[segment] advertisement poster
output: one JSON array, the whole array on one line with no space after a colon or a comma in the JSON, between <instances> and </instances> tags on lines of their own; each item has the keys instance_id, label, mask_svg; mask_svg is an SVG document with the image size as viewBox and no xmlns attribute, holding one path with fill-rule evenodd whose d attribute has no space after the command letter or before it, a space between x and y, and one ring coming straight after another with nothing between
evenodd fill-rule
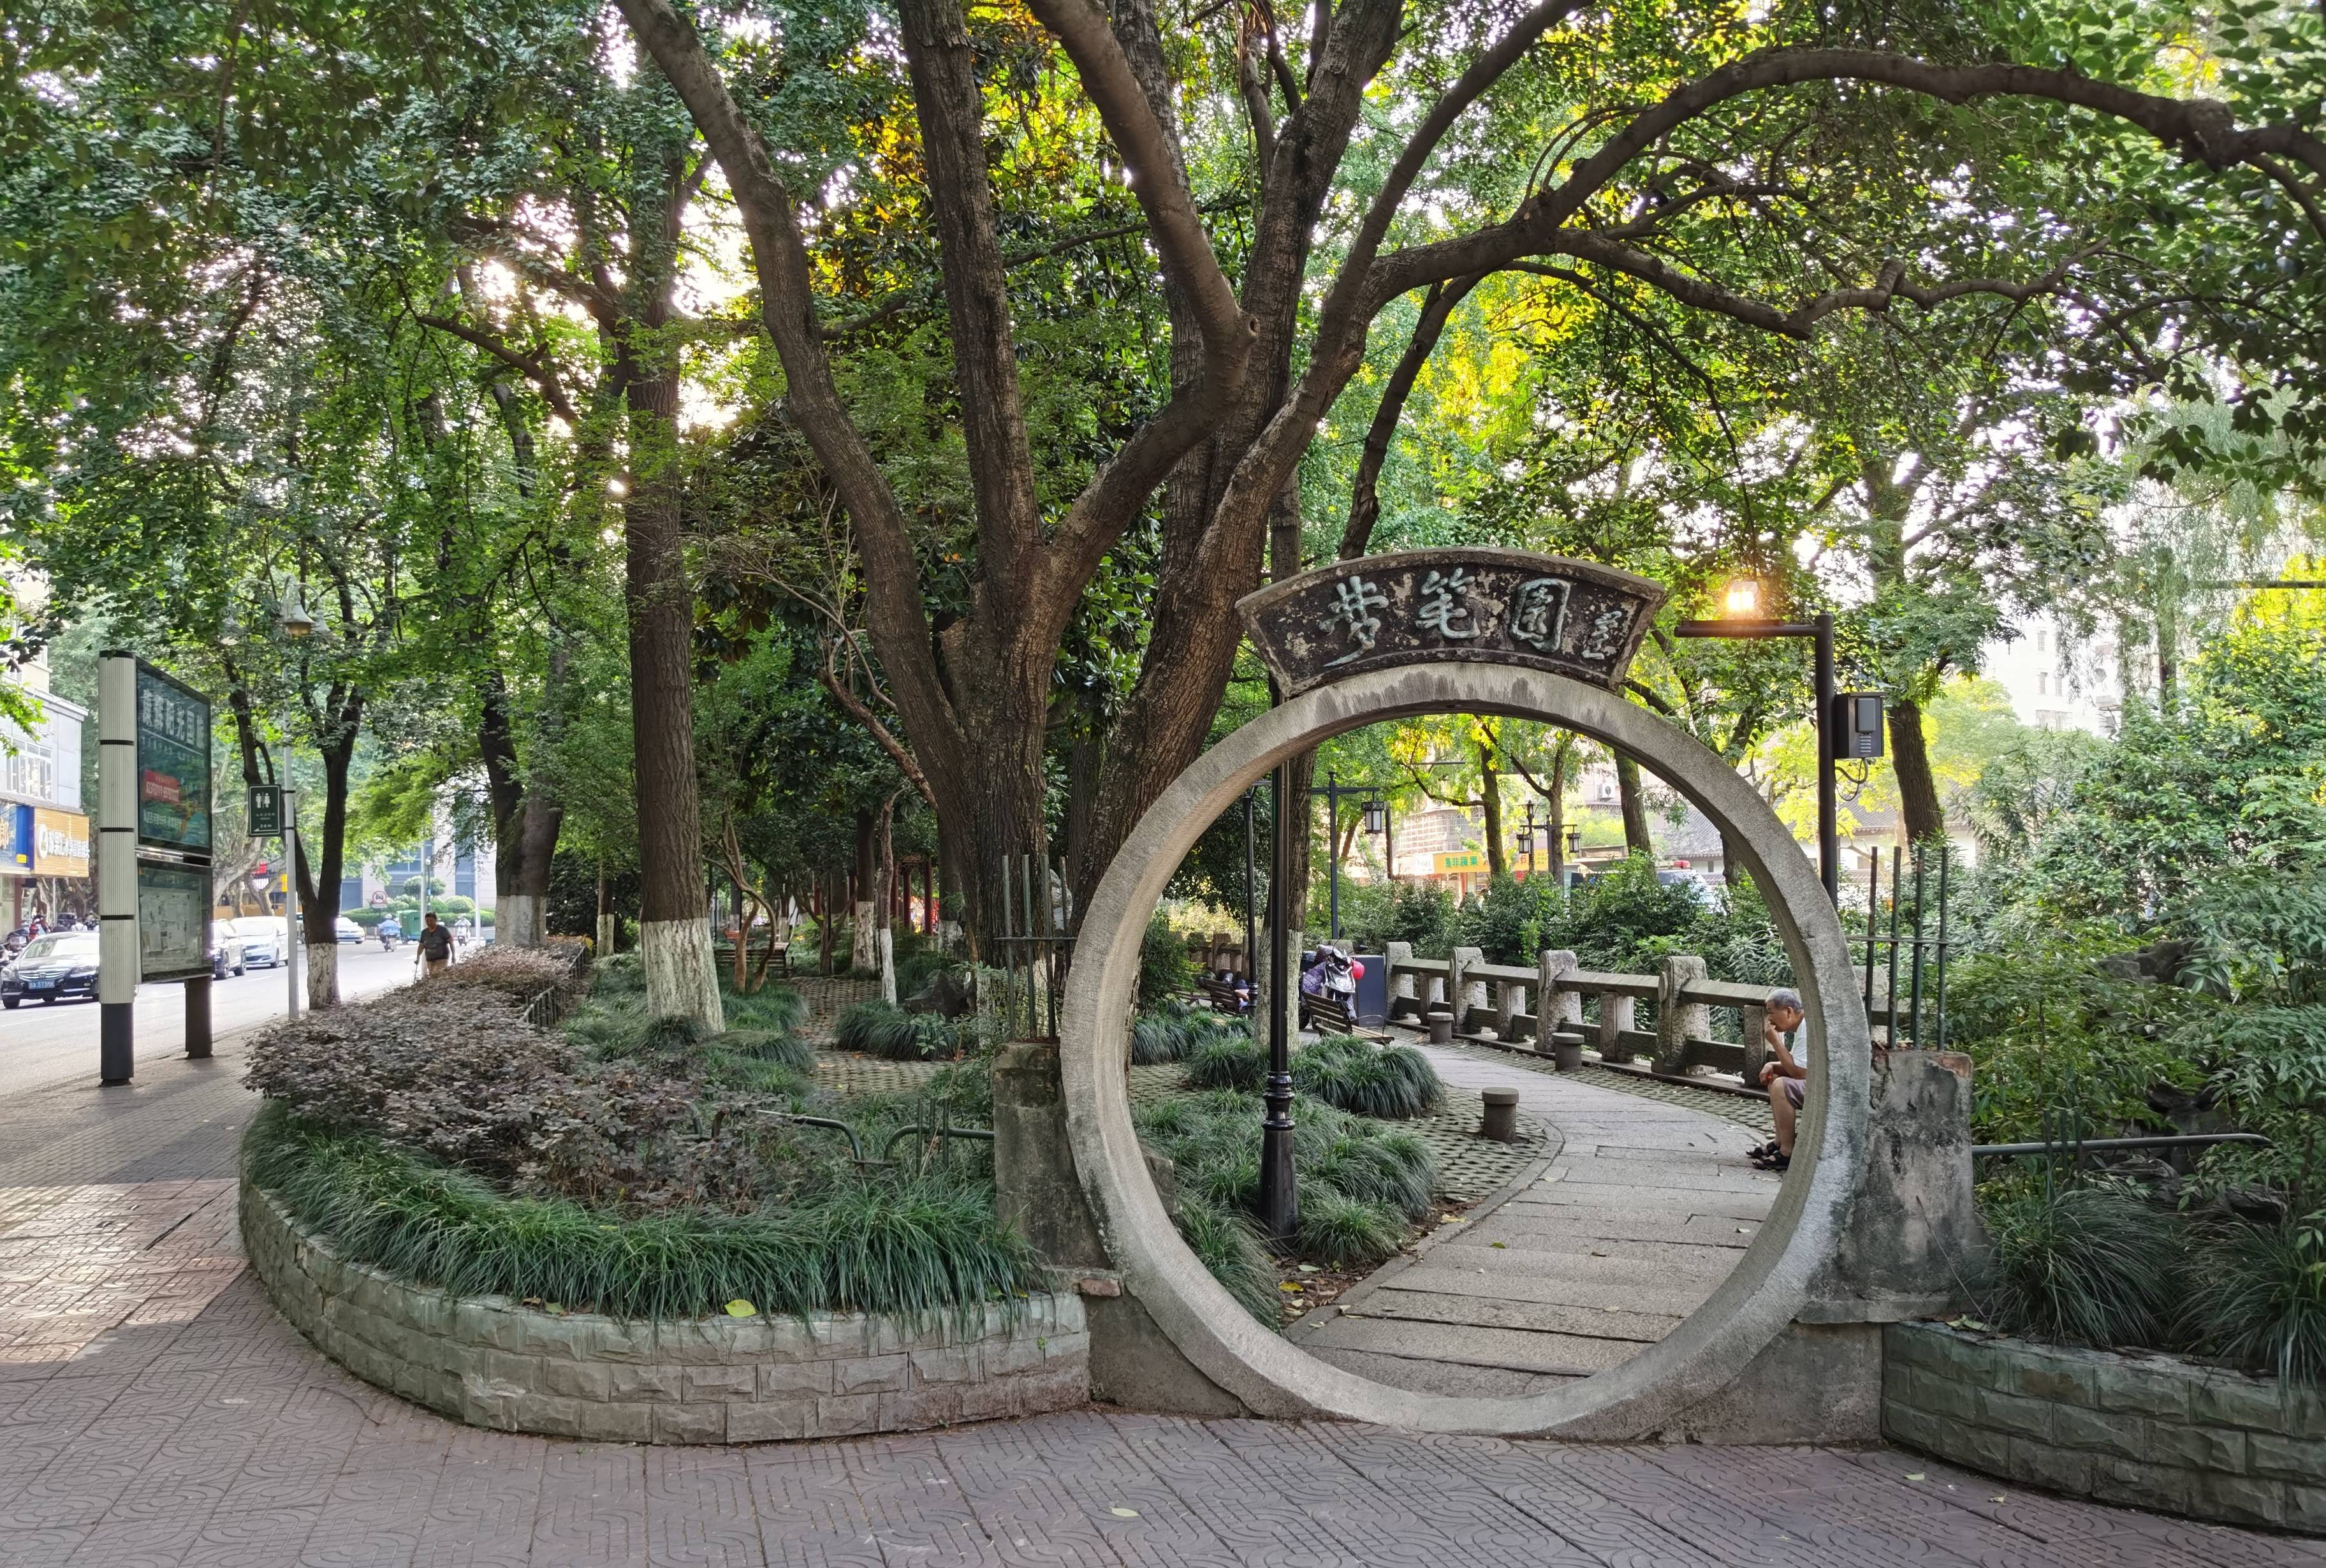
<instances>
[{"instance_id":1,"label":"advertisement poster","mask_svg":"<svg viewBox=\"0 0 2326 1568\"><path fill-rule=\"evenodd\" d=\"M140 947L140 978L146 982L188 978L210 973L209 930L210 902L209 875L206 870L142 863L137 868L137 921Z\"/></svg>"},{"instance_id":2,"label":"advertisement poster","mask_svg":"<svg viewBox=\"0 0 2326 1568\"><path fill-rule=\"evenodd\" d=\"M82 814L58 808L33 807L33 874L74 879L87 878L91 872L88 819Z\"/></svg>"},{"instance_id":3,"label":"advertisement poster","mask_svg":"<svg viewBox=\"0 0 2326 1568\"><path fill-rule=\"evenodd\" d=\"M138 798L138 839L140 845L207 856L211 848L210 791L210 716L208 700L140 662L136 671Z\"/></svg>"}]
</instances>

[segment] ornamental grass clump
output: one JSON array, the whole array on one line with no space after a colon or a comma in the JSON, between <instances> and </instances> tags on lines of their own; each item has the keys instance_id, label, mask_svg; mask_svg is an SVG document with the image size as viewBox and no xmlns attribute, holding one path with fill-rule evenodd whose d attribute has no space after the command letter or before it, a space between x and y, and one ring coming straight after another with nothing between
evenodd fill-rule
<instances>
[{"instance_id":1,"label":"ornamental grass clump","mask_svg":"<svg viewBox=\"0 0 2326 1568\"><path fill-rule=\"evenodd\" d=\"M1268 1071L1268 1049L1246 1034L1221 1032L1197 1044L1186 1058L1186 1086L1196 1089L1258 1091Z\"/></svg>"},{"instance_id":2,"label":"ornamental grass clump","mask_svg":"<svg viewBox=\"0 0 2326 1568\"><path fill-rule=\"evenodd\" d=\"M263 1108L246 1138L250 1177L308 1227L330 1237L340 1255L460 1294L496 1294L626 1318L679 1319L716 1315L730 1300L748 1300L773 1317L836 1310L888 1312L916 1319L990 1301L1010 1304L1044 1285L1043 1272L1024 1240L999 1222L988 1192L958 1182L838 1181L815 1196L738 1215L692 1210L618 1218L560 1198L507 1197L477 1177L434 1163L363 1134L332 1132L298 1119L275 1102Z\"/></svg>"},{"instance_id":3,"label":"ornamental grass clump","mask_svg":"<svg viewBox=\"0 0 2326 1568\"><path fill-rule=\"evenodd\" d=\"M1354 1036L1327 1037L1298 1051L1290 1061L1294 1086L1301 1092L1350 1112L1378 1118L1408 1119L1433 1113L1444 1101L1444 1084L1425 1056L1407 1045L1379 1047Z\"/></svg>"},{"instance_id":4,"label":"ornamental grass clump","mask_svg":"<svg viewBox=\"0 0 2326 1568\"><path fill-rule=\"evenodd\" d=\"M2163 1347L2174 1342L2184 1256L2180 1218L2134 1185L2109 1181L2057 1182L2049 1175L1990 1192L1981 1209L1994 1242L1979 1306L1983 1316L2011 1332L2101 1348L2121 1345Z\"/></svg>"},{"instance_id":5,"label":"ornamental grass clump","mask_svg":"<svg viewBox=\"0 0 2326 1568\"><path fill-rule=\"evenodd\" d=\"M835 1023L834 1039L840 1049L899 1061L952 1060L975 1043L968 1031L955 1022L932 1013L912 1013L883 1001L866 1001L843 1009Z\"/></svg>"},{"instance_id":6,"label":"ornamental grass clump","mask_svg":"<svg viewBox=\"0 0 2326 1568\"><path fill-rule=\"evenodd\" d=\"M2326 1242L2314 1218L2270 1225L2221 1222L2201 1228L2182 1309L2182 1321L2190 1339L2224 1358L2275 1376L2289 1385L2326 1385Z\"/></svg>"},{"instance_id":7,"label":"ornamental grass clump","mask_svg":"<svg viewBox=\"0 0 2326 1568\"><path fill-rule=\"evenodd\" d=\"M1261 1099L1257 1094L1216 1090L1137 1106L1132 1115L1142 1143L1172 1161L1177 1194L1175 1219L1182 1237L1223 1285L1261 1322L1279 1321L1275 1274L1250 1221L1259 1203ZM1299 1172L1302 1226L1293 1249L1302 1258L1332 1267L1357 1266L1390 1256L1428 1208L1437 1173L1428 1147L1415 1134L1298 1097L1293 1109L1295 1161Z\"/></svg>"},{"instance_id":8,"label":"ornamental grass clump","mask_svg":"<svg viewBox=\"0 0 2326 1568\"><path fill-rule=\"evenodd\" d=\"M1141 1009L1133 1020L1131 1059L1135 1065L1148 1065L1184 1060L1215 1041L1250 1041L1248 1023L1178 998L1168 998L1153 1006Z\"/></svg>"}]
</instances>

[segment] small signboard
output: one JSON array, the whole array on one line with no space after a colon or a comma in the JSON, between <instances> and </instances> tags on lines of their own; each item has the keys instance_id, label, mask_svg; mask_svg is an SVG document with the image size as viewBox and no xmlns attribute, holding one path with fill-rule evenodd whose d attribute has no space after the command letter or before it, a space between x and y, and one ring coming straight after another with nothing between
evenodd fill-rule
<instances>
[{"instance_id":1,"label":"small signboard","mask_svg":"<svg viewBox=\"0 0 2326 1568\"><path fill-rule=\"evenodd\" d=\"M1260 590L1239 602L1238 610L1255 647L1288 696L1344 677L1395 666L1448 661L1486 662L1542 669L1615 691L1667 591L1649 579L1596 564L1511 550L1476 548L1406 552L1340 562Z\"/></svg>"},{"instance_id":2,"label":"small signboard","mask_svg":"<svg viewBox=\"0 0 2326 1568\"><path fill-rule=\"evenodd\" d=\"M1435 857L1435 871L1439 875L1484 870L1487 866L1486 856L1481 851L1464 851L1460 852L1439 852Z\"/></svg>"},{"instance_id":3,"label":"small signboard","mask_svg":"<svg viewBox=\"0 0 2326 1568\"><path fill-rule=\"evenodd\" d=\"M281 836L284 832L283 793L279 785L251 785L247 790L248 806L249 836L256 838Z\"/></svg>"},{"instance_id":4,"label":"small signboard","mask_svg":"<svg viewBox=\"0 0 2326 1568\"><path fill-rule=\"evenodd\" d=\"M88 820L81 813L50 807L36 807L33 811L34 852L32 868L34 875L74 879L87 878L90 872L90 852Z\"/></svg>"},{"instance_id":5,"label":"small signboard","mask_svg":"<svg viewBox=\"0 0 2326 1568\"><path fill-rule=\"evenodd\" d=\"M209 871L202 869L141 862L137 868L137 925L140 956L140 979L144 982L187 979L210 975L209 921L211 905Z\"/></svg>"},{"instance_id":6,"label":"small signboard","mask_svg":"<svg viewBox=\"0 0 2326 1568\"><path fill-rule=\"evenodd\" d=\"M210 712L208 699L140 660L135 667L138 846L208 858L211 849Z\"/></svg>"}]
</instances>

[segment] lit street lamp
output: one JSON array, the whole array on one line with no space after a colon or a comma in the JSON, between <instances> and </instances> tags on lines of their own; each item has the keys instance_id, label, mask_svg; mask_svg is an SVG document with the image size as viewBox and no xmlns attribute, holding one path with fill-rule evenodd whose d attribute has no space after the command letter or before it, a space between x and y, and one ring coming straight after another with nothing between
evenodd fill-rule
<instances>
[{"instance_id":1,"label":"lit street lamp","mask_svg":"<svg viewBox=\"0 0 2326 1568\"><path fill-rule=\"evenodd\" d=\"M1752 640L1801 638L1814 641L1815 720L1818 738L1818 824L1819 874L1830 899L1837 899L1839 858L1836 775L1838 760L1844 752L1843 735L1847 735L1847 753L1855 757L1879 757L1882 751L1878 720L1883 702L1878 693L1836 694L1832 614L1822 611L1807 622L1782 622L1763 617L1760 583L1750 577L1729 583L1725 593L1723 619L1682 621L1674 628L1677 637ZM1870 704L1876 723L1869 733L1864 718Z\"/></svg>"}]
</instances>

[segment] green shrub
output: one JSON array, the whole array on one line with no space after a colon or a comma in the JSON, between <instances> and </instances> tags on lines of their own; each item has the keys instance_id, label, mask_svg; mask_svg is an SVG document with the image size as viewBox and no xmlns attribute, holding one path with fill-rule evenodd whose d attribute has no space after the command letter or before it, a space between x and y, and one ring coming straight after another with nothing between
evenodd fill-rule
<instances>
[{"instance_id":1,"label":"green shrub","mask_svg":"<svg viewBox=\"0 0 2326 1568\"><path fill-rule=\"evenodd\" d=\"M1133 1022L1131 1060L1141 1065L1183 1060L1214 1039L1250 1040L1249 1025L1244 1022L1175 996L1140 1012Z\"/></svg>"},{"instance_id":2,"label":"green shrub","mask_svg":"<svg viewBox=\"0 0 2326 1568\"><path fill-rule=\"evenodd\" d=\"M1196 966L1183 935L1174 929L1164 911L1158 908L1151 914L1142 938L1137 999L1141 1007L1152 1006L1192 989L1196 979Z\"/></svg>"},{"instance_id":3,"label":"green shrub","mask_svg":"<svg viewBox=\"0 0 2326 1568\"><path fill-rule=\"evenodd\" d=\"M795 990L771 984L747 996L729 992L722 996L723 1012L730 1029L783 1032L797 1029L808 1012L805 999Z\"/></svg>"},{"instance_id":4,"label":"green shrub","mask_svg":"<svg viewBox=\"0 0 2326 1568\"><path fill-rule=\"evenodd\" d=\"M2182 1320L2191 1339L2227 1359L2276 1376L2288 1386L2326 1384L2326 1243L2314 1220L2265 1227L2229 1223L2200 1230Z\"/></svg>"},{"instance_id":5,"label":"green shrub","mask_svg":"<svg viewBox=\"0 0 2326 1568\"><path fill-rule=\"evenodd\" d=\"M1044 1273L1023 1239L1000 1223L986 1191L949 1183L842 1181L814 1199L746 1216L684 1210L628 1219L560 1199L504 1197L479 1180L393 1149L370 1136L327 1133L269 1103L245 1135L251 1180L281 1200L302 1223L330 1237L340 1255L462 1295L499 1294L632 1319L674 1320L721 1315L728 1301L748 1300L770 1317L859 1310L923 1318L1043 1289Z\"/></svg>"},{"instance_id":6,"label":"green shrub","mask_svg":"<svg viewBox=\"0 0 2326 1568\"><path fill-rule=\"evenodd\" d=\"M1982 1315L2014 1333L2101 1348L2125 1344L2163 1348L2171 1343L2181 1294L2183 1255L2179 1218L2135 1187L2112 1181L2059 1183L2047 1177L1989 1187L1981 1209L1995 1244L1981 1302Z\"/></svg>"},{"instance_id":7,"label":"green shrub","mask_svg":"<svg viewBox=\"0 0 2326 1568\"><path fill-rule=\"evenodd\" d=\"M1427 1115L1443 1103L1444 1085L1425 1056L1408 1046L1379 1047L1354 1036L1328 1037L1295 1053L1290 1065L1296 1089L1342 1109L1369 1116L1402 1119Z\"/></svg>"},{"instance_id":8,"label":"green shrub","mask_svg":"<svg viewBox=\"0 0 2326 1568\"><path fill-rule=\"evenodd\" d=\"M1262 1086L1268 1070L1269 1050L1247 1035L1220 1033L1202 1041L1186 1059L1188 1069L1185 1082L1188 1087L1204 1089L1230 1089L1256 1091Z\"/></svg>"},{"instance_id":9,"label":"green shrub","mask_svg":"<svg viewBox=\"0 0 2326 1568\"><path fill-rule=\"evenodd\" d=\"M1261 1322L1278 1324L1280 1299L1264 1252L1249 1222L1259 1199L1262 1101L1258 1095L1218 1089L1138 1106L1133 1118L1142 1142L1172 1160L1176 1171L1178 1230L1207 1268ZM1303 1227L1294 1244L1300 1255L1338 1266L1387 1255L1402 1239L1406 1221L1426 1214L1436 1176L1429 1151L1418 1136L1298 1097L1293 1106L1295 1162L1300 1172ZM1369 1211L1370 1220L1358 1218L1351 1206ZM1317 1216L1314 1237L1308 1228L1311 1211Z\"/></svg>"},{"instance_id":10,"label":"green shrub","mask_svg":"<svg viewBox=\"0 0 2326 1568\"><path fill-rule=\"evenodd\" d=\"M599 956L591 968L591 994L603 996L634 994L644 995L646 985L641 957L636 951Z\"/></svg>"},{"instance_id":11,"label":"green shrub","mask_svg":"<svg viewBox=\"0 0 2326 1568\"><path fill-rule=\"evenodd\" d=\"M963 1031L953 1022L932 1014L911 1014L887 1002L871 1001L852 1004L840 1014L835 1025L835 1040L841 1049L901 1061L948 1060L960 1055L964 1046Z\"/></svg>"},{"instance_id":12,"label":"green shrub","mask_svg":"<svg viewBox=\"0 0 2326 1568\"><path fill-rule=\"evenodd\" d=\"M1404 1227L1398 1217L1382 1206L1341 1193L1319 1183L1302 1183L1297 1245L1302 1255L1331 1268L1348 1268L1377 1263L1396 1253L1403 1237Z\"/></svg>"}]
</instances>

